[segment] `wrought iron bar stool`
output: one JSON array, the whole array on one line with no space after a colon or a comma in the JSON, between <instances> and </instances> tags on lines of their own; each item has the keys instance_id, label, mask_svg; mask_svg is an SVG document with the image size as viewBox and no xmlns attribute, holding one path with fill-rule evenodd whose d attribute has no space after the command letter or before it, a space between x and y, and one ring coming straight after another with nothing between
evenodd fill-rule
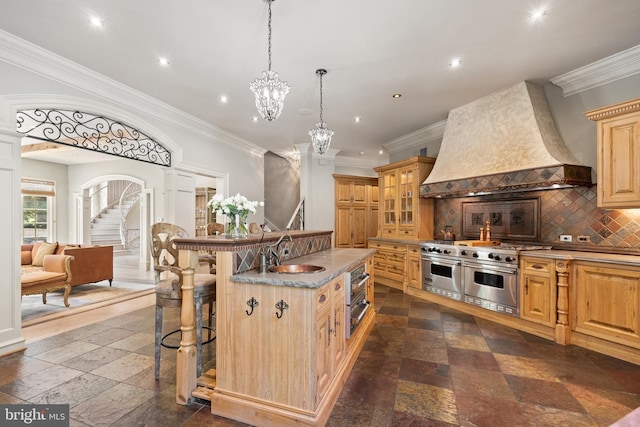
<instances>
[{"instance_id":1,"label":"wrought iron bar stool","mask_svg":"<svg viewBox=\"0 0 640 427\"><path fill-rule=\"evenodd\" d=\"M151 251L154 261L156 301L155 336L155 379L159 380L161 346L175 349L179 347L165 344L164 340L171 335L182 332L179 328L162 336L163 307L182 307L182 270L178 265L178 251L173 242L175 238L189 237L187 232L177 225L166 223L157 223L152 225L151 232ZM212 338L213 306L216 300L216 274L196 273L194 277L194 297L196 317L197 374L201 376L202 345L215 340L215 334ZM202 343L202 308L204 304L208 304L208 331L208 337L206 342Z\"/></svg>"}]
</instances>

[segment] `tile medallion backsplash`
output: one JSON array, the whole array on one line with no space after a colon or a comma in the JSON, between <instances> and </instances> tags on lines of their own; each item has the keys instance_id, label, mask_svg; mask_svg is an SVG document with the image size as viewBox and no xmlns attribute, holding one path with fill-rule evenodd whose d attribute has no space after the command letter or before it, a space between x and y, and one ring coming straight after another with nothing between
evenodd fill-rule
<instances>
[{"instance_id":1,"label":"tile medallion backsplash","mask_svg":"<svg viewBox=\"0 0 640 427\"><path fill-rule=\"evenodd\" d=\"M558 248L566 247L570 249L595 247L599 249L610 248L632 251L640 251L640 209L630 209L610 210L598 208L596 198L596 186L583 187L475 197L435 199L435 230L441 230L447 225L452 225L455 234L470 239L478 239L478 235L464 235L462 229L463 203L470 202L518 200L535 197L540 199L540 243L551 244ZM561 243L558 238L562 234L571 234L574 241L570 244ZM588 236L591 243L577 243L577 236ZM436 238L443 238L436 233Z\"/></svg>"}]
</instances>

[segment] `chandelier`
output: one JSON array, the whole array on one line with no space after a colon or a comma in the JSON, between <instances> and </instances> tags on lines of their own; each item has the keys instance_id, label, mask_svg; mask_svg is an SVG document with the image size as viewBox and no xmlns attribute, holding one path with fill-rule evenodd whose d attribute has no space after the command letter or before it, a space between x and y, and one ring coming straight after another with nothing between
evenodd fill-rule
<instances>
[{"instance_id":1,"label":"chandelier","mask_svg":"<svg viewBox=\"0 0 640 427\"><path fill-rule=\"evenodd\" d=\"M268 71L263 71L261 77L255 79L249 86L255 96L255 100L256 106L261 117L268 121L276 120L282 112L284 99L290 90L287 82L279 80L278 73L271 70L271 41L272 37L271 24L271 4L273 0L267 0L269 5L268 10Z\"/></svg>"},{"instance_id":2,"label":"chandelier","mask_svg":"<svg viewBox=\"0 0 640 427\"><path fill-rule=\"evenodd\" d=\"M328 72L324 69L317 69L316 74L320 76L320 122L316 124L316 127L309 131L312 141L312 145L315 152L322 155L328 150L334 131L330 130L323 121L322 83L322 77Z\"/></svg>"}]
</instances>

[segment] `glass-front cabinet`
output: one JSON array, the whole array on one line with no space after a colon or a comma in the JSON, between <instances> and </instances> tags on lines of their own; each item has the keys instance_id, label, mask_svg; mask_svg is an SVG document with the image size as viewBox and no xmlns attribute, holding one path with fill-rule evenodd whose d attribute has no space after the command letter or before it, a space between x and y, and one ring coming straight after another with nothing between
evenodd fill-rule
<instances>
[{"instance_id":1,"label":"glass-front cabinet","mask_svg":"<svg viewBox=\"0 0 640 427\"><path fill-rule=\"evenodd\" d=\"M397 178L396 171L390 171L381 175L379 186L381 188L382 210L382 219L381 223L382 229L382 236L391 235L395 235L397 226L396 215Z\"/></svg>"},{"instance_id":2,"label":"glass-front cabinet","mask_svg":"<svg viewBox=\"0 0 640 427\"><path fill-rule=\"evenodd\" d=\"M399 192L398 196L399 200L399 215L400 219L399 226L401 232L407 232L413 235L414 221L414 194L413 190L414 184L414 167L399 170ZM416 194L419 193L417 190Z\"/></svg>"},{"instance_id":3,"label":"glass-front cabinet","mask_svg":"<svg viewBox=\"0 0 640 427\"><path fill-rule=\"evenodd\" d=\"M432 169L435 158L416 156L400 162L374 168L379 175L380 198L383 206L380 210L380 219L381 237L388 237L412 239L433 239L433 199L419 198L419 187L429 174Z\"/></svg>"}]
</instances>

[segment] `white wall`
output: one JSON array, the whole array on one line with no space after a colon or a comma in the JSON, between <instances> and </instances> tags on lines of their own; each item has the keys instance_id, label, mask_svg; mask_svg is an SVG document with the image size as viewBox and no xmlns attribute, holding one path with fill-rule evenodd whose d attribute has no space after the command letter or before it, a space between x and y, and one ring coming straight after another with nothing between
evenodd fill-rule
<instances>
[{"instance_id":1,"label":"white wall","mask_svg":"<svg viewBox=\"0 0 640 427\"><path fill-rule=\"evenodd\" d=\"M587 119L584 112L613 104L640 97L640 73L608 84L568 96L564 97L560 88L550 83L545 85L545 92L558 130L566 145L579 161L595 170L597 147L596 122Z\"/></svg>"}]
</instances>

